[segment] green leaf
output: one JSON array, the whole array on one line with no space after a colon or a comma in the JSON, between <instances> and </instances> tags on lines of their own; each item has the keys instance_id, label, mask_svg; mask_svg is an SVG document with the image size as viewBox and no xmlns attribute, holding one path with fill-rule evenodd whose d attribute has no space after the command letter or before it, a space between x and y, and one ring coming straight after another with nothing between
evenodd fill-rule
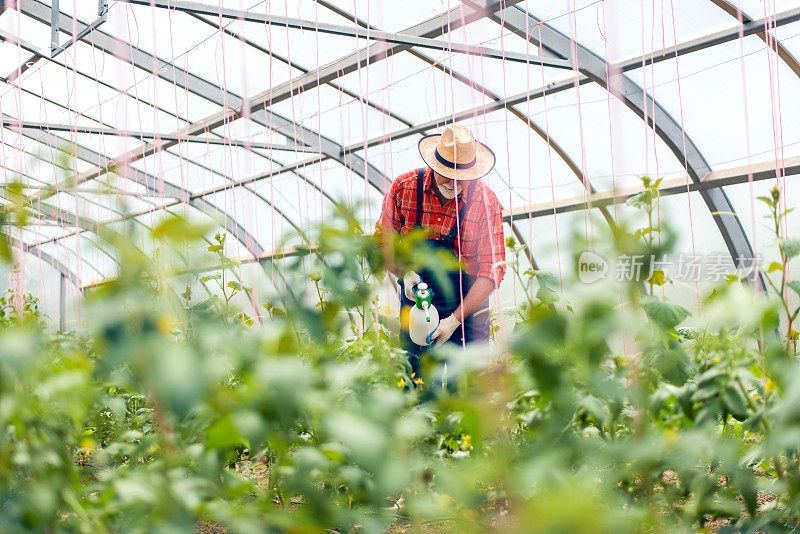
<instances>
[{"instance_id":1,"label":"green leaf","mask_svg":"<svg viewBox=\"0 0 800 534\"><path fill-rule=\"evenodd\" d=\"M647 296L642 299L642 306L649 318L660 327L666 330L673 328L679 324L690 315L689 311L681 306L653 296Z\"/></svg>"},{"instance_id":2,"label":"green leaf","mask_svg":"<svg viewBox=\"0 0 800 534\"><path fill-rule=\"evenodd\" d=\"M698 386L702 388L709 384L716 381L727 374L725 370L717 366L710 369L704 372L698 377L695 380Z\"/></svg>"},{"instance_id":3,"label":"green leaf","mask_svg":"<svg viewBox=\"0 0 800 534\"><path fill-rule=\"evenodd\" d=\"M242 285L239 282L235 281L229 281L227 285L229 287L235 290L240 291L244 289Z\"/></svg>"},{"instance_id":4,"label":"green leaf","mask_svg":"<svg viewBox=\"0 0 800 534\"><path fill-rule=\"evenodd\" d=\"M219 273L215 273L217 274L203 276L199 279L203 282L207 282L211 280L214 280L221 279L221 274Z\"/></svg>"},{"instance_id":5,"label":"green leaf","mask_svg":"<svg viewBox=\"0 0 800 534\"><path fill-rule=\"evenodd\" d=\"M782 249L788 258L792 258L800 254L800 240L796 239L781 239L779 242Z\"/></svg>"},{"instance_id":6,"label":"green leaf","mask_svg":"<svg viewBox=\"0 0 800 534\"><path fill-rule=\"evenodd\" d=\"M746 404L746 400L743 393L741 391L734 383L730 383L721 391L721 397L727 408L728 412L740 421L746 419L748 415Z\"/></svg>"},{"instance_id":7,"label":"green leaf","mask_svg":"<svg viewBox=\"0 0 800 534\"><path fill-rule=\"evenodd\" d=\"M657 370L666 382L675 386L683 386L691 375L692 367L691 361L688 356L678 343L671 342L668 350L651 350L645 353L645 360L647 364Z\"/></svg>"},{"instance_id":8,"label":"green leaf","mask_svg":"<svg viewBox=\"0 0 800 534\"><path fill-rule=\"evenodd\" d=\"M204 310L209 308L215 304L220 298L216 295L212 295L212 296L199 303L192 306L192 310Z\"/></svg>"},{"instance_id":9,"label":"green leaf","mask_svg":"<svg viewBox=\"0 0 800 534\"><path fill-rule=\"evenodd\" d=\"M255 324L252 318L249 317L246 313L242 312L240 312L236 317L237 319L247 326L252 326Z\"/></svg>"},{"instance_id":10,"label":"green leaf","mask_svg":"<svg viewBox=\"0 0 800 534\"><path fill-rule=\"evenodd\" d=\"M165 239L173 241L184 241L197 240L201 238L207 233L210 228L208 224L194 224L181 217L173 216L169 216L159 223L151 232L153 237L157 239Z\"/></svg>"},{"instance_id":11,"label":"green leaf","mask_svg":"<svg viewBox=\"0 0 800 534\"><path fill-rule=\"evenodd\" d=\"M225 245L219 244L215 244L217 245L209 245L207 250L211 252L217 252L223 250L224 246Z\"/></svg>"},{"instance_id":12,"label":"green leaf","mask_svg":"<svg viewBox=\"0 0 800 534\"><path fill-rule=\"evenodd\" d=\"M540 285L536 293L536 297L543 303L547 304L551 304L560 301L560 296L558 292L545 285Z\"/></svg>"},{"instance_id":13,"label":"green leaf","mask_svg":"<svg viewBox=\"0 0 800 534\"><path fill-rule=\"evenodd\" d=\"M225 415L209 427L207 434L207 441L206 446L210 449L226 449L236 446L242 442L242 437L239 432L230 415Z\"/></svg>"},{"instance_id":14,"label":"green leaf","mask_svg":"<svg viewBox=\"0 0 800 534\"><path fill-rule=\"evenodd\" d=\"M783 266L781 263L775 262L771 262L766 272L771 273L778 270L783 270Z\"/></svg>"},{"instance_id":15,"label":"green leaf","mask_svg":"<svg viewBox=\"0 0 800 534\"><path fill-rule=\"evenodd\" d=\"M775 207L775 203L769 198L765 196L758 196L757 199L760 200L766 204L771 207Z\"/></svg>"},{"instance_id":16,"label":"green leaf","mask_svg":"<svg viewBox=\"0 0 800 534\"><path fill-rule=\"evenodd\" d=\"M794 280L796 281L789 281L787 285L796 293L800 294L800 281Z\"/></svg>"}]
</instances>

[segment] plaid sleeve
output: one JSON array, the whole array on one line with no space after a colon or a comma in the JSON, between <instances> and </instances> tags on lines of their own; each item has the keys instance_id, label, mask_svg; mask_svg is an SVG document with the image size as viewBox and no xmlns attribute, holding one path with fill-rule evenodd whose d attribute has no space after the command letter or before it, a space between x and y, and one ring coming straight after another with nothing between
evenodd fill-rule
<instances>
[{"instance_id":1,"label":"plaid sleeve","mask_svg":"<svg viewBox=\"0 0 800 534\"><path fill-rule=\"evenodd\" d=\"M403 176L393 181L392 185L383 200L381 214L376 224L376 233L381 233L391 229L400 232L404 222L404 217L400 207L398 194Z\"/></svg>"},{"instance_id":2,"label":"plaid sleeve","mask_svg":"<svg viewBox=\"0 0 800 534\"><path fill-rule=\"evenodd\" d=\"M495 265L505 259L505 245L501 206L494 193L486 187L482 187L480 193L475 199L475 224L473 228L476 237L468 243L465 252L465 258L472 274L492 279L495 284L495 288L499 287L505 273L506 265Z\"/></svg>"}]
</instances>

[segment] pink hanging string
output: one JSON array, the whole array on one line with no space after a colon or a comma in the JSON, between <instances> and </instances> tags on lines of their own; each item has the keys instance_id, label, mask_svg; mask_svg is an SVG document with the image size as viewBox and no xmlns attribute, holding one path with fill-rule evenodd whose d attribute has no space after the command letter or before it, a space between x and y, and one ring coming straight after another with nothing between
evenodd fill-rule
<instances>
[{"instance_id":1,"label":"pink hanging string","mask_svg":"<svg viewBox=\"0 0 800 534\"><path fill-rule=\"evenodd\" d=\"M737 17L739 24L739 35L738 42L739 46L742 88L743 113L746 161L748 169L748 185L750 208L750 238L755 256L758 250L758 246L755 218L755 196L753 181L753 175L750 169L752 163L751 159L750 124L748 105L747 77L746 70L744 48L744 16L741 10L737 7ZM757 283L755 283L756 292L761 292L761 285ZM758 270L759 267L754 261L753 268ZM757 270L754 276L757 276Z\"/></svg>"},{"instance_id":2,"label":"pink hanging string","mask_svg":"<svg viewBox=\"0 0 800 534\"><path fill-rule=\"evenodd\" d=\"M683 99L681 90L679 61L677 57L675 59L675 65L677 80L678 95L683 154L686 154L686 136L684 124ZM691 197L689 186L688 162L684 156L683 162L686 179L687 192L686 197L687 199L690 231L692 247L692 255L696 257L695 239L694 232L694 224L692 212ZM676 21L674 11L674 1L670 0L670 11L672 20L673 40L675 47L678 43L677 38ZM696 303L698 314L701 315L699 280L695 280ZM724 213L719 216L726 216Z\"/></svg>"},{"instance_id":3,"label":"pink hanging string","mask_svg":"<svg viewBox=\"0 0 800 534\"><path fill-rule=\"evenodd\" d=\"M781 194L780 202L784 211L788 208L786 175L785 171L783 129L782 122L780 79L780 58L778 52L778 42L772 32L777 30L775 21L776 11L774 3L763 2L764 26L765 41L768 50L767 61L769 72L771 112L773 135L774 152L776 179L776 184ZM780 220L779 226L781 237L786 238L788 234L787 221L785 217ZM787 287L784 293L784 297L790 306L793 300L792 291ZM782 275L787 281L791 280L788 263L786 269Z\"/></svg>"}]
</instances>

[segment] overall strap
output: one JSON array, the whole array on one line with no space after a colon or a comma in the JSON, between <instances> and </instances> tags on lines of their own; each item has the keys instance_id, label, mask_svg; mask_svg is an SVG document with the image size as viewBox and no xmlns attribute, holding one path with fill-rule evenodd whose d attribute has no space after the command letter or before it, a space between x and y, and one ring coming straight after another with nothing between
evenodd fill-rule
<instances>
[{"instance_id":1,"label":"overall strap","mask_svg":"<svg viewBox=\"0 0 800 534\"><path fill-rule=\"evenodd\" d=\"M466 215L467 209L471 203L474 190L476 186L476 180L472 180L467 187L467 194L465 195L465 199L460 208L458 218L455 222L449 233L445 238L447 240L455 240L458 235L460 224L462 224Z\"/></svg>"},{"instance_id":2,"label":"overall strap","mask_svg":"<svg viewBox=\"0 0 800 534\"><path fill-rule=\"evenodd\" d=\"M417 201L417 205L415 223L415 228L422 228L421 222L422 216L423 192L423 184L425 168L420 168L417 172L417 180L416 189L417 195L416 199Z\"/></svg>"}]
</instances>

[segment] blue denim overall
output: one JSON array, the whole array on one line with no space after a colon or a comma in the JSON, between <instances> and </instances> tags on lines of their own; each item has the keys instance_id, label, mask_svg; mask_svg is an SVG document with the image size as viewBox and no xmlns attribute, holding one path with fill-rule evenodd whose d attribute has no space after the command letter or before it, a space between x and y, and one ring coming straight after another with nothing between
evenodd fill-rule
<instances>
[{"instance_id":1,"label":"blue denim overall","mask_svg":"<svg viewBox=\"0 0 800 534\"><path fill-rule=\"evenodd\" d=\"M445 289L431 271L424 269L418 272L420 279L433 289L432 303L437 309L440 319L444 319L453 313L460 304L462 296L466 296L474 283L475 277L469 275L460 270L446 273L446 281L449 291ZM463 324L456 329L448 342L460 345L474 341L489 339L489 313L485 310L488 306L488 300L478 308L479 314L465 317ZM466 197L460 208L459 215L450 232L443 239L432 238L425 240L431 248L447 250L455 256L454 247L456 240L460 240L459 223L463 224L467 209L471 202L475 186L474 180L468 185ZM412 342L407 331L401 328L400 334L401 345L407 350L412 371L419 376L419 356L435 345L423 347ZM415 227L422 228L423 180L425 169L423 168L417 171L417 207ZM400 288L400 307L411 306L415 303L405 297L403 280L398 280Z\"/></svg>"}]
</instances>

